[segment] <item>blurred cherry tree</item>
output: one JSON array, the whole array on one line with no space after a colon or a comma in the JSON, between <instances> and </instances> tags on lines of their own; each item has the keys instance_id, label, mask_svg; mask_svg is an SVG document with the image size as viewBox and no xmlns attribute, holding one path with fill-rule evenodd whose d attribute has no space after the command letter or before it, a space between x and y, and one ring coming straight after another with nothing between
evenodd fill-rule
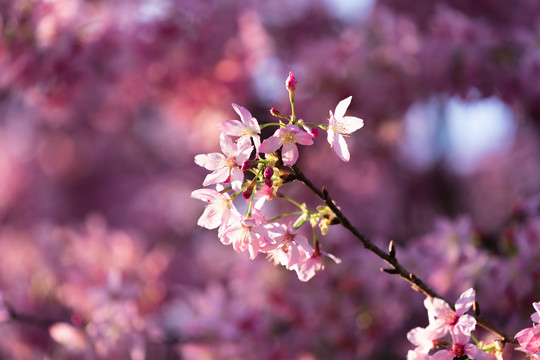
<instances>
[{"instance_id":1,"label":"blurred cherry tree","mask_svg":"<svg viewBox=\"0 0 540 360\"><path fill-rule=\"evenodd\" d=\"M532 301L539 301L540 187L540 2L532 0L501 2L452 0L424 2L393 0L334 1L178 0L2 0L0 10L0 358L45 359L403 359L408 350L407 331L426 322L421 296L404 283L378 271L383 263L365 250L340 227L331 227L325 247L343 260L306 283L259 258L254 261L219 244L213 233L196 227L201 202L189 197L206 173L192 161L195 155L219 149L217 123L237 117L230 103L246 106L261 123L268 121L270 106L286 113L288 102L282 82L291 69L298 80L295 109L306 122L325 122L338 100L353 95L350 111L363 116L365 127L348 140L351 162L341 163L327 145L317 143L301 154L298 162L315 183L325 185L356 226L383 246L393 239L404 262L439 292L455 300L466 288L475 287L482 312L513 335L528 324ZM516 359L521 356L509 346L503 358ZM313 200L307 192L295 195Z\"/></svg>"}]
</instances>

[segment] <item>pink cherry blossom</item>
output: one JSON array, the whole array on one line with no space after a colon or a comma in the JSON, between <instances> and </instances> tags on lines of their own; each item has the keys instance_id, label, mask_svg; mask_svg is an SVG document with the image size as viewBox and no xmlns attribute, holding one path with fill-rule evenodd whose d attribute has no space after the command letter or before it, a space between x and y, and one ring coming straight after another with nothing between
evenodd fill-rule
<instances>
[{"instance_id":1,"label":"pink cherry blossom","mask_svg":"<svg viewBox=\"0 0 540 360\"><path fill-rule=\"evenodd\" d=\"M258 253L260 248L261 237L266 238L270 238L268 231L264 226L266 222L262 216L254 216L256 217L243 219L227 227L223 232L220 238L225 245L232 244L236 252L242 252L248 250L250 255L250 259L254 259Z\"/></svg>"},{"instance_id":2,"label":"pink cherry blossom","mask_svg":"<svg viewBox=\"0 0 540 360\"><path fill-rule=\"evenodd\" d=\"M299 229L293 229L291 223L287 226L280 224L268 229L271 241L270 243L265 244L261 250L263 252L268 253L269 258L273 260L275 265L279 264L285 266L287 269L296 271L301 261L304 261L310 257L313 251L306 238L298 233Z\"/></svg>"},{"instance_id":3,"label":"pink cherry blossom","mask_svg":"<svg viewBox=\"0 0 540 360\"><path fill-rule=\"evenodd\" d=\"M348 162L350 158L350 154L344 136L349 135L364 126L363 120L359 118L350 116L344 116L346 111L350 104L352 96L349 97L339 102L333 114L331 110L330 113L329 123L327 133L327 139L330 145L335 151L339 158L346 162Z\"/></svg>"},{"instance_id":4,"label":"pink cherry blossom","mask_svg":"<svg viewBox=\"0 0 540 360\"><path fill-rule=\"evenodd\" d=\"M536 358L540 359L540 329L535 327L531 327L522 330L516 334L515 338L516 338L520 345L521 346L517 349L535 357Z\"/></svg>"},{"instance_id":5,"label":"pink cherry blossom","mask_svg":"<svg viewBox=\"0 0 540 360\"><path fill-rule=\"evenodd\" d=\"M296 143L303 145L312 145L313 141L312 136L306 132L302 131L298 126L292 125L288 125L284 128L279 128L274 134L274 135L264 141L259 148L259 152L266 153L270 153L274 152L283 145L282 154L282 158L284 165L291 166L295 164L298 158L298 150Z\"/></svg>"},{"instance_id":6,"label":"pink cherry blossom","mask_svg":"<svg viewBox=\"0 0 540 360\"><path fill-rule=\"evenodd\" d=\"M475 293L474 289L470 288L462 294L456 302L455 311L451 309L449 305L442 299L429 297L425 299L424 304L427 310L430 324L428 328L432 331L438 334L438 339L449 332L452 334L457 333L463 333L468 335L475 329L476 321L472 316L465 314L471 307L475 300Z\"/></svg>"},{"instance_id":7,"label":"pink cherry blossom","mask_svg":"<svg viewBox=\"0 0 540 360\"><path fill-rule=\"evenodd\" d=\"M228 120L223 122L218 125L218 129L224 134L229 136L238 137L237 141L239 145L245 143L250 143L249 139L253 139L257 152L260 144L260 137L259 135L261 131L257 119L253 117L249 111L243 107L233 103L232 106L239 116L241 120Z\"/></svg>"},{"instance_id":8,"label":"pink cherry blossom","mask_svg":"<svg viewBox=\"0 0 540 360\"><path fill-rule=\"evenodd\" d=\"M191 197L207 202L206 207L202 215L199 219L197 224L202 227L213 229L220 227L222 225L227 225L233 217L240 217L240 215L236 209L229 195L221 193L212 189L199 189L192 192Z\"/></svg>"},{"instance_id":9,"label":"pink cherry blossom","mask_svg":"<svg viewBox=\"0 0 540 360\"><path fill-rule=\"evenodd\" d=\"M472 360L483 360L487 357L486 353L479 348L475 344L469 343L470 339L470 334L460 333L462 332L457 332L452 335L452 347L449 349L440 350L431 356L431 360L452 360L456 357L461 358L459 357L468 356Z\"/></svg>"},{"instance_id":10,"label":"pink cherry blossom","mask_svg":"<svg viewBox=\"0 0 540 360\"><path fill-rule=\"evenodd\" d=\"M238 192L241 190L244 176L242 169L243 164L249 157L253 149L249 142L245 142L236 144L230 137L221 134L220 139L220 143L223 154L219 153L201 154L195 156L195 163L213 172L207 175L203 183L203 186L227 182L230 182L234 191Z\"/></svg>"},{"instance_id":11,"label":"pink cherry blossom","mask_svg":"<svg viewBox=\"0 0 540 360\"><path fill-rule=\"evenodd\" d=\"M438 334L427 328L418 327L411 330L407 333L407 338L412 344L416 346L414 352L418 353L427 354L429 353L433 346L433 340L437 339ZM407 359L409 360L409 354Z\"/></svg>"},{"instance_id":12,"label":"pink cherry blossom","mask_svg":"<svg viewBox=\"0 0 540 360\"><path fill-rule=\"evenodd\" d=\"M315 275L316 271L324 270L323 255L325 255L334 261L335 263L340 264L341 260L333 255L328 253L320 252L318 253L314 252L310 257L302 261L301 260L295 270L299 279L304 282L308 281Z\"/></svg>"}]
</instances>

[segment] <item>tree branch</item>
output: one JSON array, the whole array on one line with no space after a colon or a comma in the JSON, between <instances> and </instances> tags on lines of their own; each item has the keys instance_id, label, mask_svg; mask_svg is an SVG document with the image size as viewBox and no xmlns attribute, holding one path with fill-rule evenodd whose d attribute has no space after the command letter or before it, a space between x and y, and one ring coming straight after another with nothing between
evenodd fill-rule
<instances>
[{"instance_id":1,"label":"tree branch","mask_svg":"<svg viewBox=\"0 0 540 360\"><path fill-rule=\"evenodd\" d=\"M319 197L334 213L341 224L359 240L363 243L364 247L374 253L392 267L389 269L380 269L388 274L394 274L409 282L414 290L430 297L439 298L446 302L454 310L454 305L431 288L419 278L401 265L395 256L395 249L392 242L388 253L376 245L368 238L359 232L351 223L332 200L325 186L321 190L312 183L303 173L297 165L293 165L292 168L294 172L296 180L300 181ZM517 340L479 314L473 314L478 324L485 329L502 337L501 343L510 343L517 344Z\"/></svg>"}]
</instances>

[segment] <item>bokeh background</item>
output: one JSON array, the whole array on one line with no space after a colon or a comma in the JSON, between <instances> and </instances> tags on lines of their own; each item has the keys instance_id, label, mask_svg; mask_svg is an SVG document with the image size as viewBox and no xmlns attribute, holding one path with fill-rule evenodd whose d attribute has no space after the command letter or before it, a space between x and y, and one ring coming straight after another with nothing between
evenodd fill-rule
<instances>
[{"instance_id":1,"label":"bokeh background","mask_svg":"<svg viewBox=\"0 0 540 360\"><path fill-rule=\"evenodd\" d=\"M285 79L291 70L298 81L295 111L307 122L324 123L341 98L354 96L348 114L364 118L365 127L347 139L352 153L350 164L341 162L321 134L312 148L301 147L299 165L318 186L324 185L355 225L383 249L391 239L398 243L398 258L446 297L453 300L473 285L483 314L512 334L530 325L531 302L540 300L539 219L540 163L540 3L535 0L497 1L309 0L108 0L1 0L0 13L0 359L404 359L412 345L406 339L407 330L428 324L422 297L402 281L378 270L384 264L339 227L332 227L322 246L343 260L342 265L331 264L308 283L301 283L292 272L274 266L261 256L253 261L218 242L217 233L195 226L204 204L189 195L201 186L206 170L193 164L195 154L219 151L217 123L237 117L231 102L248 108L261 123L270 122L269 107L289 113ZM288 184L285 191L315 207L320 203L300 185ZM505 360L523 357L508 345ZM489 341L494 336L480 332L478 338Z\"/></svg>"}]
</instances>

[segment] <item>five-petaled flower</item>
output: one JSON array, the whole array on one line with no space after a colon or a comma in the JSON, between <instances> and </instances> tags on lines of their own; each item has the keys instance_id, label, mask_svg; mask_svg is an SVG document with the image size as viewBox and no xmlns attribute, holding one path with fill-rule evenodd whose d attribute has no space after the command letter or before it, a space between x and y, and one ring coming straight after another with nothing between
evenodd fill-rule
<instances>
[{"instance_id":1,"label":"five-petaled flower","mask_svg":"<svg viewBox=\"0 0 540 360\"><path fill-rule=\"evenodd\" d=\"M452 344L451 348L447 349L440 350L431 356L431 360L452 360L456 358L460 359L466 356L472 360L483 360L487 357L486 353L479 348L474 344L470 343L470 334L467 334L459 332L452 333Z\"/></svg>"},{"instance_id":2,"label":"five-petaled flower","mask_svg":"<svg viewBox=\"0 0 540 360\"><path fill-rule=\"evenodd\" d=\"M362 127L364 124L363 120L359 118L350 116L345 116L345 113L351 102L352 96L349 97L339 102L335 109L335 112L330 111L330 115L327 133L327 139L330 145L334 149L336 153L343 161L348 162L350 158L350 153L346 142L344 136L349 135Z\"/></svg>"},{"instance_id":3,"label":"five-petaled flower","mask_svg":"<svg viewBox=\"0 0 540 360\"><path fill-rule=\"evenodd\" d=\"M451 334L458 333L463 333L468 335L475 329L476 321L471 315L464 314L471 308L475 300L475 290L471 288L464 292L456 302L455 307L455 311L451 309L449 305L442 299L429 297L425 299L424 304L427 310L430 324L428 328L432 331L438 334L438 338L446 335L449 331Z\"/></svg>"},{"instance_id":4,"label":"five-petaled flower","mask_svg":"<svg viewBox=\"0 0 540 360\"><path fill-rule=\"evenodd\" d=\"M534 323L533 326L522 330L517 333L515 337L518 342L519 342L520 346L517 350L523 351L531 356L531 358L540 359L540 302L534 302L533 306L536 312L531 315L531 319Z\"/></svg>"},{"instance_id":5,"label":"five-petaled flower","mask_svg":"<svg viewBox=\"0 0 540 360\"><path fill-rule=\"evenodd\" d=\"M298 158L298 150L296 143L303 145L313 145L313 140L312 136L295 125L287 125L286 127L277 129L275 133L261 144L259 148L259 152L264 153L272 153L282 146L283 146L281 155L284 165L291 166L295 164Z\"/></svg>"},{"instance_id":6,"label":"five-petaled flower","mask_svg":"<svg viewBox=\"0 0 540 360\"><path fill-rule=\"evenodd\" d=\"M199 189L192 192L191 197L207 202L206 207L197 224L208 229L215 229L215 228L227 226L232 219L241 217L238 211L235 207L229 195L221 193L212 189Z\"/></svg>"},{"instance_id":7,"label":"five-petaled flower","mask_svg":"<svg viewBox=\"0 0 540 360\"><path fill-rule=\"evenodd\" d=\"M244 177L242 169L244 162L248 159L252 152L253 148L249 142L234 143L231 137L221 134L220 139L221 147L223 154L219 153L201 154L195 156L195 163L213 172L207 175L203 183L204 186L221 183L230 182L234 191L239 192L241 189Z\"/></svg>"},{"instance_id":8,"label":"five-petaled flower","mask_svg":"<svg viewBox=\"0 0 540 360\"><path fill-rule=\"evenodd\" d=\"M232 106L239 116L241 120L227 120L219 124L218 125L218 129L222 134L234 137L238 137L237 141L239 145L246 143L251 143L249 139L253 139L253 142L257 151L260 144L260 137L259 135L261 131L257 120L251 114L248 110L243 107L233 103Z\"/></svg>"}]
</instances>

